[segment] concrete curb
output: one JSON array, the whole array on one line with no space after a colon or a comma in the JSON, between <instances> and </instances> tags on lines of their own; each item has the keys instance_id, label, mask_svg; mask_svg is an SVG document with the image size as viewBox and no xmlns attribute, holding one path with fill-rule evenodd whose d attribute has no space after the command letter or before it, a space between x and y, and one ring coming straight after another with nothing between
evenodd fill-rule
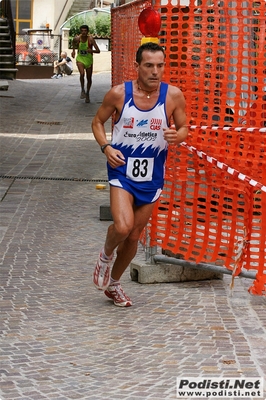
<instances>
[{"instance_id":1,"label":"concrete curb","mask_svg":"<svg viewBox=\"0 0 266 400\"><path fill-rule=\"evenodd\" d=\"M171 264L162 264L164 263L156 264L152 264L138 259L134 259L130 265L130 275L132 280L143 284L152 283L161 283L195 281L217 279L223 279L223 275L204 270L196 270L191 268L187 268Z\"/></svg>"}]
</instances>

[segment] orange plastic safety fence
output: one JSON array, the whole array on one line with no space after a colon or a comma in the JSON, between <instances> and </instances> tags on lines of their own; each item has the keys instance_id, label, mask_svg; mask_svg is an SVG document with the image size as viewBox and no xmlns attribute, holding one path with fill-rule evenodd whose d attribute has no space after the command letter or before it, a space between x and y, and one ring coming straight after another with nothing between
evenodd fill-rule
<instances>
[{"instance_id":1,"label":"orange plastic safety fence","mask_svg":"<svg viewBox=\"0 0 266 400\"><path fill-rule=\"evenodd\" d=\"M165 80L181 88L185 95L187 103L188 124L207 125L257 126L262 127L266 125L266 6L265 0L257 1L213 1L209 0L191 1L189 6L182 6L182 1L171 2L155 0L154 8L159 11L162 17L161 31L159 35L160 43L165 47L166 59ZM112 9L112 59L113 85L135 78L135 71L134 67L135 53L140 43L142 36L138 27L138 17L141 11L151 4L147 1L136 1L123 6Z\"/></svg>"},{"instance_id":2,"label":"orange plastic safety fence","mask_svg":"<svg viewBox=\"0 0 266 400\"><path fill-rule=\"evenodd\" d=\"M254 294L266 294L266 161L265 157L266 149L266 129L253 129L252 145L254 139L265 142L260 151L262 156L260 162L260 168L254 172L248 165L240 171L212 156L213 152L203 151L203 146L196 147L184 144L177 148L172 146L169 150L164 189L147 229L149 233L151 246L158 245L176 257L198 263L203 262L223 265L234 271L234 275L238 275L241 271L242 267L257 271L256 280L250 290ZM234 128L192 127L190 132L196 137L204 136L211 139L214 132L216 137L224 137L231 136L234 132ZM248 147L248 138L244 143ZM245 168L247 173L242 173Z\"/></svg>"},{"instance_id":3,"label":"orange plastic safety fence","mask_svg":"<svg viewBox=\"0 0 266 400\"><path fill-rule=\"evenodd\" d=\"M182 1L155 0L152 6L162 14L162 25L159 38L166 51L166 66L164 80L181 88L186 98L188 122L190 134L186 145L170 148L167 162L165 186L161 197L147 227L150 245L159 245L176 256L186 260L224 265L238 275L243 267L258 272L249 292L266 296L266 195L265 191L266 183L266 82L266 1L233 1L191 0L189 6L182 5ZM112 10L112 62L113 84L135 78L135 53L140 44L141 37L137 24L139 13L151 3L137 1Z\"/></svg>"},{"instance_id":4,"label":"orange plastic safety fence","mask_svg":"<svg viewBox=\"0 0 266 400\"><path fill-rule=\"evenodd\" d=\"M134 66L136 51L140 44L142 35L138 27L138 17L141 12L151 4L147 1L136 1L136 2L118 7L112 8L111 17L111 25L112 61L112 84L113 86L136 77L136 71Z\"/></svg>"},{"instance_id":5,"label":"orange plastic safety fence","mask_svg":"<svg viewBox=\"0 0 266 400\"><path fill-rule=\"evenodd\" d=\"M166 75L167 81L180 87L184 93L188 104L188 124L223 125L228 124L235 126L241 125L262 127L266 125L266 5L266 1L214 1L207 0L199 2L191 1L189 6L173 5L172 0L162 7L159 0L154 7L162 14L162 30L160 34L160 41L164 45L166 53ZM197 2L202 4L196 7Z\"/></svg>"}]
</instances>

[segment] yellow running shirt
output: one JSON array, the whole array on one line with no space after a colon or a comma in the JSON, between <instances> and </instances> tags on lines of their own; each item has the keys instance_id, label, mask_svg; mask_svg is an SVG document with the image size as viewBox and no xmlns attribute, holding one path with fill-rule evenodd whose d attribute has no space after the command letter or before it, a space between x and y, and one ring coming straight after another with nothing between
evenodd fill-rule
<instances>
[{"instance_id":1,"label":"yellow running shirt","mask_svg":"<svg viewBox=\"0 0 266 400\"><path fill-rule=\"evenodd\" d=\"M76 58L76 62L79 62L83 64L85 68L86 69L90 67L93 63L93 56L91 53L87 53L87 50L92 47L90 45L88 42L88 38L86 42L79 42L78 53L77 57Z\"/></svg>"}]
</instances>

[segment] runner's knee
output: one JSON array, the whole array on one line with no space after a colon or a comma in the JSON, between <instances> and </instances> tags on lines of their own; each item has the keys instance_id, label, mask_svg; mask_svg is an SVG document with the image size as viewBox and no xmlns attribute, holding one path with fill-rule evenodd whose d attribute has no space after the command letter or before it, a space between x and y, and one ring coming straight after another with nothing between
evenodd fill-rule
<instances>
[{"instance_id":1,"label":"runner's knee","mask_svg":"<svg viewBox=\"0 0 266 400\"><path fill-rule=\"evenodd\" d=\"M134 225L129 222L130 221L124 222L119 221L119 222L114 223L114 228L117 233L120 237L123 237L123 240L129 236L132 230L133 226Z\"/></svg>"}]
</instances>

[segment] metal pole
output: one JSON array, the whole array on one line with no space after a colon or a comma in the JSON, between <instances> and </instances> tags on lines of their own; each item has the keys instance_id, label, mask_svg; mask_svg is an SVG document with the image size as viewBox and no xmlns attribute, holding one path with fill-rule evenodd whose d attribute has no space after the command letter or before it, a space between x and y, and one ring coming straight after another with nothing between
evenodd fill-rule
<instances>
[{"instance_id":1,"label":"metal pole","mask_svg":"<svg viewBox=\"0 0 266 400\"><path fill-rule=\"evenodd\" d=\"M154 256L156 255L157 251L157 246L149 247L151 246L146 246L145 250L146 254L145 260L147 261L145 262L151 262L149 263L154 264Z\"/></svg>"},{"instance_id":2,"label":"metal pole","mask_svg":"<svg viewBox=\"0 0 266 400\"><path fill-rule=\"evenodd\" d=\"M147 262L151 262L149 263L154 264L154 260L153 259L157 252L157 246L150 247L150 239L148 233L148 232L146 229L145 235L146 239L145 252L145 261Z\"/></svg>"},{"instance_id":3,"label":"metal pole","mask_svg":"<svg viewBox=\"0 0 266 400\"><path fill-rule=\"evenodd\" d=\"M232 271L227 269L226 267L217 266L212 264L199 263L195 263L171 257L164 256L160 255L155 255L154 254L153 259L155 263L165 263L169 264L178 265L194 269L203 269L216 273L221 273L225 274L232 275ZM238 276L246 278L253 279L253 281L256 277L256 272L250 272L252 271L243 270Z\"/></svg>"}]
</instances>

